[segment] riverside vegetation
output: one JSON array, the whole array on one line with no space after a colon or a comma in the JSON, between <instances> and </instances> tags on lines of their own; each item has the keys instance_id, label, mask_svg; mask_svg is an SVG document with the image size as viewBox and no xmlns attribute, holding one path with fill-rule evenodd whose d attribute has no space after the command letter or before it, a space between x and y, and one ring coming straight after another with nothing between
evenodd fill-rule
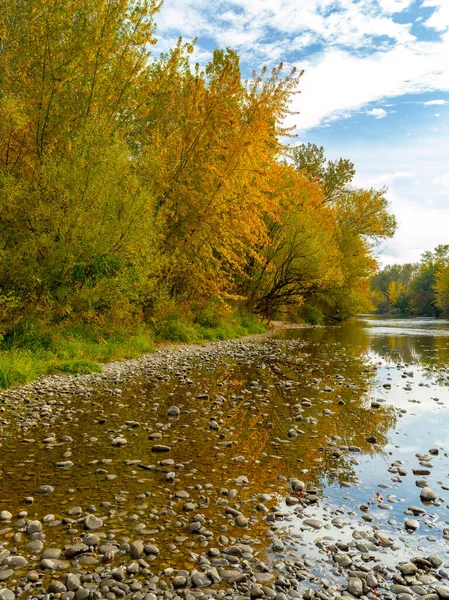
<instances>
[{"instance_id":1,"label":"riverside vegetation","mask_svg":"<svg viewBox=\"0 0 449 600\"><path fill-rule=\"evenodd\" d=\"M433 251L427 251L423 253L420 262L416 264L411 263L399 265L390 265L374 276L371 282L371 290L374 305L380 313L390 312L405 315L433 317L443 317L449 315L449 244L438 245Z\"/></svg>"},{"instance_id":2,"label":"riverside vegetation","mask_svg":"<svg viewBox=\"0 0 449 600\"><path fill-rule=\"evenodd\" d=\"M43 373L97 371L99 361L131 357L150 350L154 339L191 341L224 338L261 331L261 322L280 314L315 322L346 317L369 307L369 279L377 269L372 247L381 239L393 235L395 224L383 190L354 188L354 165L348 160L327 161L323 149L312 144L295 147L287 142L292 131L284 126L292 95L298 92L301 72L284 73L283 65L242 78L237 54L230 49L216 50L207 66L192 65L194 45L180 41L161 57L152 56L158 1L142 0L30 0L25 3L8 1L2 3L0 20L0 387L23 382Z\"/></svg>"}]
</instances>

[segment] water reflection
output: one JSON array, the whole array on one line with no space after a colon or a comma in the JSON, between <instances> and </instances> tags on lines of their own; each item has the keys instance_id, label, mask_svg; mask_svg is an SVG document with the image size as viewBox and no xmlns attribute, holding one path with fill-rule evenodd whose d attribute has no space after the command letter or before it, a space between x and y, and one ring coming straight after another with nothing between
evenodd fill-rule
<instances>
[{"instance_id":1,"label":"water reflection","mask_svg":"<svg viewBox=\"0 0 449 600\"><path fill-rule=\"evenodd\" d=\"M375 526L387 531L397 542L397 552L388 552L391 564L419 552L447 552L444 536L449 486L448 466L449 396L447 369L449 354L449 322L430 319L381 319L373 317L363 317L352 321L339 328L309 328L299 332L289 332L289 336L302 336L313 344L318 344L317 351L330 344L337 344L360 357L370 357L377 365L374 385L370 387L372 398L381 399L396 410L398 418L389 433L389 438L382 454L370 456L364 453L355 469L355 474L361 485L347 490L330 480L323 481L324 515L340 510L345 519L349 521L359 512L358 506L367 502L370 506L369 512ZM404 523L408 506L421 505L414 469L422 468L418 455L427 454L431 447L438 451L430 462L425 479L441 500L434 505L426 508L426 512L419 520L419 530L411 535L404 530ZM351 533L351 529L340 532L329 526L329 535L335 539L347 540ZM293 520L293 529L301 532L301 539L313 543L314 536L303 531L301 524ZM390 469L394 461L400 461L406 475L399 477ZM390 511L380 510L377 499L379 494L389 502ZM367 529L358 517L356 529Z\"/></svg>"},{"instance_id":2,"label":"water reflection","mask_svg":"<svg viewBox=\"0 0 449 600\"><path fill-rule=\"evenodd\" d=\"M377 373L361 347L349 348L339 336L348 334L344 329L323 331L317 329L306 333L302 344L269 342L241 359L214 359L185 362L157 375L137 382L118 398L109 393L60 399L49 398L47 404L54 409L39 426L17 431L17 414L6 411L0 437L1 508L16 514L26 506L35 519L53 513L57 521L65 518L70 507L94 505L105 522L104 531L121 541L139 537L156 542L162 551L156 560L159 565L184 567L191 562L191 551L208 545L209 540L186 532L190 517L183 507L187 500L176 492L186 492L195 510L204 514L214 537L222 532L239 539L246 530L237 527L223 505L224 489L236 488L234 505L252 519L248 534L260 538L261 549L269 546L269 530L262 513L256 511L259 495L264 492L288 495L288 478L299 477L319 489L324 481L334 484L352 483L357 477L358 457L381 456L396 422L396 414L392 406L370 407ZM63 521L55 526L45 526L48 543L62 546L79 534L79 527ZM155 443L168 445L172 450L161 457L150 450ZM35 493L41 485L51 485L55 490L46 496ZM141 471L134 461L155 466L160 471ZM168 417L168 410L174 404L181 410L178 418ZM111 442L120 435L126 439L126 445L117 448ZM170 469L176 473L175 484L168 483L166 473ZM68 470L56 465L65 459L74 464ZM173 551L173 539L181 531L184 536ZM353 327L353 334L364 340L361 328ZM23 500L31 495L35 499L31 509ZM32 404L24 411L31 417L36 408ZM9 546L10 529L5 532L4 545ZM30 565L36 564L38 556L30 556ZM377 443L370 443L366 438L374 435ZM211 420L217 423L218 429L211 429ZM237 479L244 476L243 485Z\"/></svg>"},{"instance_id":3,"label":"water reflection","mask_svg":"<svg viewBox=\"0 0 449 600\"><path fill-rule=\"evenodd\" d=\"M304 338L315 344L339 343L357 356L368 355L374 358L380 358L396 363L414 364L430 368L441 384L449 379L444 371L449 362L449 321L428 318L424 319L402 319L394 318L388 319L371 316L352 319L340 327L323 328L318 326L305 329L298 334L298 330L291 330L285 334L290 338L299 337Z\"/></svg>"},{"instance_id":4,"label":"water reflection","mask_svg":"<svg viewBox=\"0 0 449 600\"><path fill-rule=\"evenodd\" d=\"M272 535L264 513L256 509L262 493L273 494L267 508L285 508L289 477L298 477L317 489L328 509L318 508L331 516L339 505L351 515L359 514L358 505L369 502L374 523L386 527L385 511L378 509L379 483L392 488L383 494L391 504L389 528L401 530L404 509L420 500L411 472L418 465L415 454L436 446L441 449L428 480L436 488L448 475L443 449L447 443L449 390L439 385L446 380L446 371L441 369L449 356L449 323L434 323L362 318L336 328L309 328L285 331L275 340L256 345L242 345L238 356L186 356L161 372L154 373L126 387L118 398L113 389L88 396L47 399L45 405L51 409L35 427L20 428L21 418L31 421L42 408L31 401L16 412L7 404L0 427L1 508L16 514L25 507L35 519L54 513L57 525L44 525L48 543L62 547L82 534L80 524L63 521L71 507L80 506L83 512L92 504L104 521L102 533L121 542L138 538L156 543L162 552L154 559L156 568L192 568L193 557L224 534L230 539L249 536L257 542L261 557L266 553ZM0 542L6 549L14 545L24 554L27 539L13 536L10 526L0 531ZM187 531L193 514L202 513L212 536L198 536ZM400 480L387 470L394 460L402 460L411 475ZM424 535L435 528L433 516L413 538L415 544L425 543ZM251 518L248 528L238 527L228 506ZM162 456L151 452L155 443L169 446L170 451ZM40 485L51 485L55 492L45 495L35 494ZM443 519L444 505L432 509L436 521ZM178 418L168 416L168 409L175 404L181 410ZM120 435L127 440L122 447L111 444ZM39 556L29 556L30 568L38 565ZM74 464L67 470L56 465L67 460ZM177 473L173 484L166 479L169 470ZM140 470L138 461L157 470ZM397 367L397 363L409 363L413 368ZM32 506L23 500L33 495Z\"/></svg>"}]
</instances>

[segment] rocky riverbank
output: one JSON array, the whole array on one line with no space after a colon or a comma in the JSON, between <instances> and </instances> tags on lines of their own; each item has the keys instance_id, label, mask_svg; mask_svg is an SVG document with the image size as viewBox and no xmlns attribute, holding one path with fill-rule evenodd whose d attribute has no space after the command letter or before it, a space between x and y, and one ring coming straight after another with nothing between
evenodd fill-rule
<instances>
[{"instance_id":1,"label":"rocky riverbank","mask_svg":"<svg viewBox=\"0 0 449 600\"><path fill-rule=\"evenodd\" d=\"M328 356L316 356L314 347L300 340L278 340L262 336L255 339L167 348L138 360L106 365L103 373L70 377L47 377L32 384L1 393L0 599L28 598L72 600L131 598L135 600L185 600L265 598L279 600L294 598L384 598L436 600L449 598L443 559L430 552L408 552L399 538L382 529L371 515L373 508L387 510L394 498L366 498L357 511L325 501L320 484L324 473L351 489L359 484L352 470L362 455L382 451L389 428L394 427L395 413L382 403L368 401L368 394L377 366L348 355L339 344L332 345ZM443 500L426 485L417 488L416 505L408 506L398 530L410 536ZM399 460L390 464L390 474L400 481L409 474ZM444 458L437 447L419 457L421 464Z\"/></svg>"}]
</instances>

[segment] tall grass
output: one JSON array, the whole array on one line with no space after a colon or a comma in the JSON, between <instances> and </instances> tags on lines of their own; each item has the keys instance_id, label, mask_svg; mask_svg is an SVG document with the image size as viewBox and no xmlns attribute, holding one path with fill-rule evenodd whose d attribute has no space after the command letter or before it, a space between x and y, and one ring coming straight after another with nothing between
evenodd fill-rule
<instances>
[{"instance_id":1,"label":"tall grass","mask_svg":"<svg viewBox=\"0 0 449 600\"><path fill-rule=\"evenodd\" d=\"M118 331L103 338L97 332L84 327L52 330L34 323L25 324L0 341L0 389L27 383L43 375L66 373L71 374L101 372L101 363L139 357L143 354L154 351L156 342L175 342L198 343L203 341L224 340L252 334L263 333L267 330L256 318L250 315L240 315L227 318L202 318L195 322L179 316L166 317L155 323L151 329L135 332Z\"/></svg>"},{"instance_id":2,"label":"tall grass","mask_svg":"<svg viewBox=\"0 0 449 600\"><path fill-rule=\"evenodd\" d=\"M52 335L45 329L39 332L38 328L33 328L28 331L17 331L15 335L6 337L0 344L0 389L31 381L42 375L62 373L87 373L98 372L102 371L100 363L116 360L140 357L143 353L154 351L154 343L152 334L143 332L128 336L122 335L112 335L105 339L92 339L91 333L86 330L62 331Z\"/></svg>"}]
</instances>

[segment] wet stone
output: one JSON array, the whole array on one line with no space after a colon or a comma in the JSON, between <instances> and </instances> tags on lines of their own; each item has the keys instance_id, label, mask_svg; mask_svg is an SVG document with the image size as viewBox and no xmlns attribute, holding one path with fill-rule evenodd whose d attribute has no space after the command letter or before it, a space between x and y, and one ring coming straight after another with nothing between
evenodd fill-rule
<instances>
[{"instance_id":1,"label":"wet stone","mask_svg":"<svg viewBox=\"0 0 449 600\"><path fill-rule=\"evenodd\" d=\"M37 494L43 495L50 494L54 492L54 487L53 487L50 485L41 485L36 491Z\"/></svg>"},{"instance_id":2,"label":"wet stone","mask_svg":"<svg viewBox=\"0 0 449 600\"><path fill-rule=\"evenodd\" d=\"M161 453L170 452L171 448L168 446L158 444L160 445L156 445L152 446L151 451L155 453Z\"/></svg>"},{"instance_id":3,"label":"wet stone","mask_svg":"<svg viewBox=\"0 0 449 600\"><path fill-rule=\"evenodd\" d=\"M431 502L435 501L437 497L435 493L435 492L428 487L424 487L421 491L420 496L421 500L425 502Z\"/></svg>"},{"instance_id":4,"label":"wet stone","mask_svg":"<svg viewBox=\"0 0 449 600\"><path fill-rule=\"evenodd\" d=\"M99 518L94 515L90 514L91 515L87 515L84 521L84 528L87 530L95 530L101 528L103 525L103 520Z\"/></svg>"},{"instance_id":5,"label":"wet stone","mask_svg":"<svg viewBox=\"0 0 449 600\"><path fill-rule=\"evenodd\" d=\"M303 524L314 529L320 529L323 527L323 523L320 521L316 519L305 519L303 522Z\"/></svg>"},{"instance_id":6,"label":"wet stone","mask_svg":"<svg viewBox=\"0 0 449 600\"><path fill-rule=\"evenodd\" d=\"M363 594L363 584L362 580L356 577L350 577L348 583L348 592L357 598L360 598Z\"/></svg>"}]
</instances>

